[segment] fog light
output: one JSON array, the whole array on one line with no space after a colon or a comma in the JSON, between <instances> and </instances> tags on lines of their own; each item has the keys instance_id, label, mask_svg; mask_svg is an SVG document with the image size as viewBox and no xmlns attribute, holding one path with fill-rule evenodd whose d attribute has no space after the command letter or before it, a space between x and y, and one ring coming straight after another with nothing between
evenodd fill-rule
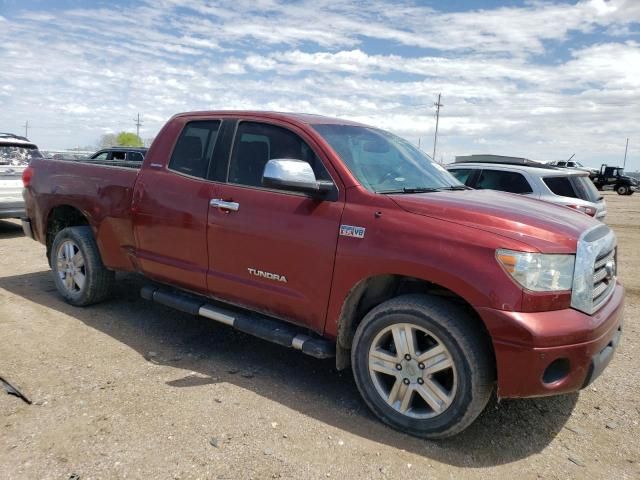
<instances>
[{"instance_id":1,"label":"fog light","mask_svg":"<svg viewBox=\"0 0 640 480\"><path fill-rule=\"evenodd\" d=\"M545 384L550 384L559 381L563 379L569 374L570 366L569 360L565 358L561 358L553 361L545 370L542 379Z\"/></svg>"}]
</instances>

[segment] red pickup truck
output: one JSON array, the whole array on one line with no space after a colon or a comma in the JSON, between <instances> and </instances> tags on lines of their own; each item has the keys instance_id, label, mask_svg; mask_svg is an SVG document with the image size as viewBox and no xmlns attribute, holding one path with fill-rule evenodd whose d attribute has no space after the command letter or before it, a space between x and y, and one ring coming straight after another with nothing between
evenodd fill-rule
<instances>
[{"instance_id":1,"label":"red pickup truck","mask_svg":"<svg viewBox=\"0 0 640 480\"><path fill-rule=\"evenodd\" d=\"M151 281L141 291L143 298L232 326L240 330L320 358L334 357L339 370L350 366L365 402L380 419L399 430L427 438L444 438L460 432L475 420L496 388L498 397L526 397L558 394L582 389L596 378L609 362L621 336L624 290L616 278L616 237L607 226L571 209L500 192L469 190L407 141L381 130L349 121L302 114L215 111L177 114L164 126L141 163L33 159L23 176L28 218L23 221L26 234L45 244L58 291L71 305L85 306L105 299L113 292L116 271L139 271Z\"/></svg>"}]
</instances>

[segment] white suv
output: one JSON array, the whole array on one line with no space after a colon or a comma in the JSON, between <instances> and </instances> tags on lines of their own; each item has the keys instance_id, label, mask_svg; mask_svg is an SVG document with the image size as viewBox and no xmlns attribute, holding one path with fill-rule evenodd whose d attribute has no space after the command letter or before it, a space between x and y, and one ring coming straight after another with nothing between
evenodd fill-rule
<instances>
[{"instance_id":1,"label":"white suv","mask_svg":"<svg viewBox=\"0 0 640 480\"><path fill-rule=\"evenodd\" d=\"M5 218L22 218L25 214L24 200L22 194L23 185L22 182L22 174L32 157L42 157L36 145L30 142L27 138L8 133L0 133L0 219Z\"/></svg>"},{"instance_id":2,"label":"white suv","mask_svg":"<svg viewBox=\"0 0 640 480\"><path fill-rule=\"evenodd\" d=\"M520 194L557 204L573 208L604 222L607 212L606 203L590 179L588 173L582 170L576 170L565 168L558 168L544 165L536 166L501 163L469 162L461 162L448 165L448 171L462 183L474 189L491 189Z\"/></svg>"}]
</instances>

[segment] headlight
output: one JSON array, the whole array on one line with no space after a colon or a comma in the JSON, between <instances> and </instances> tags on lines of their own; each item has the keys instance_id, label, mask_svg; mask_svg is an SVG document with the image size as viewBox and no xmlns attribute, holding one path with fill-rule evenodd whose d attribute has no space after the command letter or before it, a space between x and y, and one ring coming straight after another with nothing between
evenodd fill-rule
<instances>
[{"instance_id":1,"label":"headlight","mask_svg":"<svg viewBox=\"0 0 640 480\"><path fill-rule=\"evenodd\" d=\"M562 254L543 254L522 252L500 249L496 251L496 259L508 274L519 284L526 289L539 292L548 291L564 291L572 289L575 256Z\"/></svg>"}]
</instances>

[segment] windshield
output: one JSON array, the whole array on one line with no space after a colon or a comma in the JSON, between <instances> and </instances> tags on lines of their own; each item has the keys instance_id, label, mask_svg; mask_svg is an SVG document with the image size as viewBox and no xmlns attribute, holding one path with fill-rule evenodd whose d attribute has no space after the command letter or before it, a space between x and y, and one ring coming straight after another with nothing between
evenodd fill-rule
<instances>
[{"instance_id":1,"label":"windshield","mask_svg":"<svg viewBox=\"0 0 640 480\"><path fill-rule=\"evenodd\" d=\"M39 151L35 146L0 145L0 165L21 166L26 166L32 158L41 158L42 156Z\"/></svg>"},{"instance_id":2,"label":"windshield","mask_svg":"<svg viewBox=\"0 0 640 480\"><path fill-rule=\"evenodd\" d=\"M441 166L432 161L423 153L405 140L388 132L367 127L344 125L314 125L315 130L323 137L340 156L352 173L365 188L376 193L413 193L417 191L427 191L466 188Z\"/></svg>"}]
</instances>

